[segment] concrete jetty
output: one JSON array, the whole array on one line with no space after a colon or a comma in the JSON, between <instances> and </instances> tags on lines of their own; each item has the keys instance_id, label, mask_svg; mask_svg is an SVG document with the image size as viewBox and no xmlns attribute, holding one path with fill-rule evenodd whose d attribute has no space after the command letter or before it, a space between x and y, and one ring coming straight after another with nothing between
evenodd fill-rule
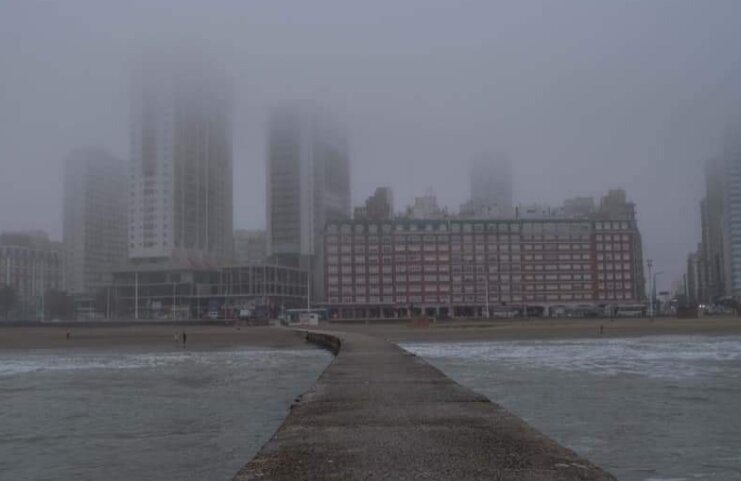
<instances>
[{"instance_id":1,"label":"concrete jetty","mask_svg":"<svg viewBox=\"0 0 741 481\"><path fill-rule=\"evenodd\" d=\"M295 402L287 419L259 453L235 476L234 481L271 480L506 480L529 481L616 480L611 475L535 430L520 419L486 398L456 383L423 360L384 340L357 334L307 332L307 340L325 346L337 356L312 388Z\"/></svg>"}]
</instances>

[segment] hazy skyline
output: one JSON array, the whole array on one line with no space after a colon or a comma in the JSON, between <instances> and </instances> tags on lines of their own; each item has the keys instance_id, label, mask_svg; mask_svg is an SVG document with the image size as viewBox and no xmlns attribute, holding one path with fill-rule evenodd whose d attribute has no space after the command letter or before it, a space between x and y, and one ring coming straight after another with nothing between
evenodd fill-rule
<instances>
[{"instance_id":1,"label":"hazy skyline","mask_svg":"<svg viewBox=\"0 0 741 481\"><path fill-rule=\"evenodd\" d=\"M181 42L207 52L231 75L235 93L234 117L235 228L265 228L265 125L271 108L286 99L309 99L331 110L350 132L353 205L358 205L381 184L393 187L397 211L431 186L442 204L455 211L468 197L468 168L472 155L488 150L506 153L513 163L515 202L559 204L564 198L579 195L602 196L609 188L624 187L637 208L645 258L653 258L655 269L667 272L658 287L662 289L683 272L686 257L699 240L699 200L703 196L705 159L719 154L729 118L741 112L740 1L501 2L479 1L341 2L207 2L163 0L123 2L85 1L63 2L5 1L0 7L0 230L44 229L61 239L62 160L75 148L100 144L118 157L129 158L129 77L133 63L148 51Z\"/></svg>"}]
</instances>

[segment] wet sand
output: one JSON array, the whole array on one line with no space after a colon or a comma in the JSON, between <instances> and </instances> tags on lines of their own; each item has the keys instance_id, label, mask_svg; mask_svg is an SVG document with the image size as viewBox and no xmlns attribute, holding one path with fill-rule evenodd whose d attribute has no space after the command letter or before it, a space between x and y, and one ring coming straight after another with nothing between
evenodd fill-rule
<instances>
[{"instance_id":1,"label":"wet sand","mask_svg":"<svg viewBox=\"0 0 741 481\"><path fill-rule=\"evenodd\" d=\"M417 327L407 323L366 324L322 323L319 329L361 333L386 339L392 342L464 342L533 339L567 339L609 337L613 338L661 335L741 335L741 317L708 317L699 319L660 318L653 321L644 318L634 319L541 319L511 319L492 321L443 321L424 327ZM75 327L43 326L13 327L0 325L0 349L64 348L99 348L121 346L139 346L151 348L171 348L175 342L174 335L185 330L187 334L187 346L196 349L217 349L241 346L279 348L311 348L300 333L288 328L218 326L196 325L151 325L109 326L99 325ZM70 332L70 340L66 339L66 332ZM600 325L605 329L600 334Z\"/></svg>"},{"instance_id":2,"label":"wet sand","mask_svg":"<svg viewBox=\"0 0 741 481\"><path fill-rule=\"evenodd\" d=\"M181 339L176 342L175 336L185 331L187 335L187 347L195 349L219 349L240 346L276 348L314 348L306 343L303 334L288 329L267 327L246 327L191 325L154 325L106 326L96 325L70 327L40 326L18 327L0 326L0 349L71 348L142 347L154 349L161 348L170 348L174 345L182 345ZM68 331L71 338L65 337Z\"/></svg>"},{"instance_id":3,"label":"wet sand","mask_svg":"<svg viewBox=\"0 0 741 481\"><path fill-rule=\"evenodd\" d=\"M656 318L652 321L646 318L600 319L511 319L492 321L443 321L424 327L416 327L409 324L360 325L354 324L330 324L322 329L356 332L385 338L393 342L462 342L539 339L568 339L610 337L614 338L663 335L741 335L741 317L708 317L697 319ZM599 326L603 326L602 333Z\"/></svg>"}]
</instances>

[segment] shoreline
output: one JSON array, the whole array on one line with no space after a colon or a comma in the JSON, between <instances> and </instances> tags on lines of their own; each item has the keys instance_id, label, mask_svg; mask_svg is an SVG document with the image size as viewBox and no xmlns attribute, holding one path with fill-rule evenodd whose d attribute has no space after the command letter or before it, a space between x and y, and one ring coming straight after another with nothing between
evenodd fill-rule
<instances>
[{"instance_id":1,"label":"shoreline","mask_svg":"<svg viewBox=\"0 0 741 481\"><path fill-rule=\"evenodd\" d=\"M428 327L414 327L406 324L366 325L347 325L331 324L321 327L328 331L356 332L383 338L395 343L412 342L489 342L515 340L550 340L620 338L671 335L741 335L741 317L716 317L695 319L657 318L652 321L647 318L619 318L612 321L608 319L513 319L490 321L451 322L447 321L433 324Z\"/></svg>"},{"instance_id":2,"label":"shoreline","mask_svg":"<svg viewBox=\"0 0 741 481\"><path fill-rule=\"evenodd\" d=\"M0 350L39 349L64 349L137 348L164 349L171 350L175 347L196 350L213 350L240 347L255 347L279 349L315 349L306 343L303 334L288 329L268 327L249 327L190 325L137 325L58 327L60 326L39 326L19 327L0 326ZM183 345L181 338L174 339L183 332L187 333L187 342ZM66 337L69 331L70 339Z\"/></svg>"},{"instance_id":3,"label":"shoreline","mask_svg":"<svg viewBox=\"0 0 741 481\"><path fill-rule=\"evenodd\" d=\"M382 338L394 343L417 342L490 342L514 340L543 340L636 337L670 335L741 335L741 317L714 317L697 319L658 318L653 321L644 318L616 319L512 319L489 321L443 321L424 327L415 327L406 323L380 324L355 324L323 323L316 328L330 332L357 333ZM311 349L301 333L289 328L260 326L255 327L216 325L146 325L138 323L129 325L119 324L112 326L97 325L68 327L42 325L24 326L0 324L0 350L68 348L144 347L154 349L171 349L182 344L175 342L175 335L183 331L187 333L187 348L204 350L236 347L295 348ZM296 326L301 330L310 326ZM71 339L65 339L68 331Z\"/></svg>"}]
</instances>

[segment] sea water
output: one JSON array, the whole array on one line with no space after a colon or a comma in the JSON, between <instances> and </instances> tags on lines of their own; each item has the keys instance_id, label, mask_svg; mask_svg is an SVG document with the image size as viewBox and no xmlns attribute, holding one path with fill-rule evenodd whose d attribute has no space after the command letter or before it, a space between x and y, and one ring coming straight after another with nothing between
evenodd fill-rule
<instances>
[{"instance_id":1,"label":"sea water","mask_svg":"<svg viewBox=\"0 0 741 481\"><path fill-rule=\"evenodd\" d=\"M20 352L16 351L0 352L0 480L16 481L151 480L228 481L252 457L280 425L295 397L308 389L331 360L331 355L320 349L244 349L217 351L172 350L167 353L130 350L102 351L77 350Z\"/></svg>"},{"instance_id":2,"label":"sea water","mask_svg":"<svg viewBox=\"0 0 741 481\"><path fill-rule=\"evenodd\" d=\"M526 420L532 426L611 472L621 481L697 480L730 481L741 480L741 337L697 337L659 336L628 339L544 340L489 342L404 344L405 348L421 356L457 381L485 395Z\"/></svg>"}]
</instances>

